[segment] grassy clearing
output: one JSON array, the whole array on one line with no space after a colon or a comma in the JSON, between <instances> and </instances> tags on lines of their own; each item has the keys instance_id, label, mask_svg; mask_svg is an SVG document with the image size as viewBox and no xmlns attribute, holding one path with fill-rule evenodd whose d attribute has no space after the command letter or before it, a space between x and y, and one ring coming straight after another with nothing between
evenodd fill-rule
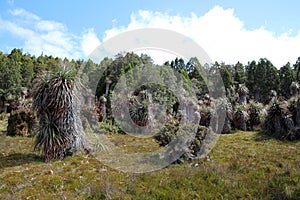
<instances>
[{"instance_id":1,"label":"grassy clearing","mask_svg":"<svg viewBox=\"0 0 300 200\"><path fill-rule=\"evenodd\" d=\"M300 142L284 142L269 138L259 136L256 132L236 132L235 134L221 135L215 147L210 154L210 160L197 160L179 165L173 165L161 170L143 174L132 174L116 171L105 166L92 156L79 155L67 158L62 161L55 161L45 164L37 152L33 152L33 138L9 137L4 135L7 121L1 120L0 127L0 199L300 199ZM158 147L154 140L150 139L145 140L123 135L109 135L109 140L128 151L139 152L156 150Z\"/></svg>"}]
</instances>

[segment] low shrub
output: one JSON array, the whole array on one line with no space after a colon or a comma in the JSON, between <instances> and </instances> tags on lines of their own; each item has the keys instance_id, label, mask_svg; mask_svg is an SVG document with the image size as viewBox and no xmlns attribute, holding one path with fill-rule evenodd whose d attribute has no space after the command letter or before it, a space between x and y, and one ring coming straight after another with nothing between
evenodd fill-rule
<instances>
[{"instance_id":1,"label":"low shrub","mask_svg":"<svg viewBox=\"0 0 300 200\"><path fill-rule=\"evenodd\" d=\"M121 134L125 133L116 125L113 125L111 121L103 121L99 123L100 125L100 132L106 134Z\"/></svg>"},{"instance_id":2,"label":"low shrub","mask_svg":"<svg viewBox=\"0 0 300 200\"><path fill-rule=\"evenodd\" d=\"M184 152L179 159L174 162L177 163L181 163L186 160L190 160L201 156L202 150L202 146L206 138L207 134L213 134L209 128L199 125L191 124L187 124L181 125L177 123L167 123L160 131L160 132L153 137L156 139L160 146L165 146L169 145L174 141L176 141L174 145L170 150L175 152L177 148Z\"/></svg>"},{"instance_id":3,"label":"low shrub","mask_svg":"<svg viewBox=\"0 0 300 200\"><path fill-rule=\"evenodd\" d=\"M11 113L8 120L7 133L8 136L18 136L31 137L35 135L36 116L35 115L33 111L29 109L26 109L22 110L18 110L11 112Z\"/></svg>"}]
</instances>

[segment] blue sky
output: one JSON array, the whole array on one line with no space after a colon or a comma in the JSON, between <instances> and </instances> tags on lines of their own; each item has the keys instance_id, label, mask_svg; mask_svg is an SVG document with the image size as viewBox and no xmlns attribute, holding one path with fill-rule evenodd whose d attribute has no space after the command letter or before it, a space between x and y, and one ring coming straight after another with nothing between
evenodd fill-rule
<instances>
[{"instance_id":1,"label":"blue sky","mask_svg":"<svg viewBox=\"0 0 300 200\"><path fill-rule=\"evenodd\" d=\"M300 55L300 27L298 10L300 6L299 0L265 0L261 1L255 0L250 1L224 0L192 0L182 1L176 0L170 1L148 0L116 1L82 0L75 1L67 0L46 0L42 1L24 0L0 0L0 51L7 53L13 48L22 48L26 52L37 55L44 54L56 56L65 56L71 58L86 58L89 53L106 39L125 31L140 28L150 27L165 28L182 33L193 39L206 50L213 60L233 63L240 61L244 63L264 57L272 61L279 68L288 61L293 64Z\"/></svg>"}]
</instances>

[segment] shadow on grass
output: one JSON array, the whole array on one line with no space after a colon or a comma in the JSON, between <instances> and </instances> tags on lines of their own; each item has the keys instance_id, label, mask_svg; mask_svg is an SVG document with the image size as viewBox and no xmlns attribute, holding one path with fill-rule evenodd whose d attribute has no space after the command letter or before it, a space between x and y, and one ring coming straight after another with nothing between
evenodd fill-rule
<instances>
[{"instance_id":1,"label":"shadow on grass","mask_svg":"<svg viewBox=\"0 0 300 200\"><path fill-rule=\"evenodd\" d=\"M256 131L258 132L253 135L253 140L256 141L265 141L269 140L274 139L274 138L265 134L261 131Z\"/></svg>"},{"instance_id":2,"label":"shadow on grass","mask_svg":"<svg viewBox=\"0 0 300 200\"><path fill-rule=\"evenodd\" d=\"M295 137L291 139L286 136L288 134L286 133L277 133L271 136L272 135L268 135L264 134L262 130L260 131L259 131L253 136L253 140L258 142L261 141L275 140L280 141L287 143L291 143L300 142L300 130Z\"/></svg>"},{"instance_id":3,"label":"shadow on grass","mask_svg":"<svg viewBox=\"0 0 300 200\"><path fill-rule=\"evenodd\" d=\"M11 167L19 166L25 164L27 164L33 162L44 162L43 157L35 154L30 153L28 154L14 153L16 154L12 154L5 156L0 156L0 168L4 168Z\"/></svg>"}]
</instances>

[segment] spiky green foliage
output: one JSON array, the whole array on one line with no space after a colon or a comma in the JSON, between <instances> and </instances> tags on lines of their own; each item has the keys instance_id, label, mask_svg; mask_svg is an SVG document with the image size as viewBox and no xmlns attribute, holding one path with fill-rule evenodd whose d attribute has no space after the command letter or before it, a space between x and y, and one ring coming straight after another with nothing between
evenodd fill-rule
<instances>
[{"instance_id":1,"label":"spiky green foliage","mask_svg":"<svg viewBox=\"0 0 300 200\"><path fill-rule=\"evenodd\" d=\"M300 125L300 101L299 96L295 96L297 97L291 97L293 98L289 99L288 104L289 104L288 108L291 113L293 117L294 124L299 127Z\"/></svg>"},{"instance_id":2,"label":"spiky green foliage","mask_svg":"<svg viewBox=\"0 0 300 200\"><path fill-rule=\"evenodd\" d=\"M35 83L33 109L36 110L39 122L38 127L38 132L35 143L34 149L41 150L45 157L45 161L49 161L53 159L63 159L67 154L69 150L78 149L83 143L83 133L80 118L79 99L76 95L78 92L78 87L76 83L74 70L68 68L64 68L55 74L46 74Z\"/></svg>"},{"instance_id":3,"label":"spiky green foliage","mask_svg":"<svg viewBox=\"0 0 300 200\"><path fill-rule=\"evenodd\" d=\"M212 116L213 111L211 107L207 105L202 104L200 110L201 119L200 120L200 125L207 127L210 125L210 121Z\"/></svg>"},{"instance_id":4,"label":"spiky green foliage","mask_svg":"<svg viewBox=\"0 0 300 200\"><path fill-rule=\"evenodd\" d=\"M221 98L219 102L217 108L217 113L226 113L224 123L223 128L221 132L222 133L229 133L231 128L231 124L233 113L233 109L231 104L227 98Z\"/></svg>"},{"instance_id":5,"label":"spiky green foliage","mask_svg":"<svg viewBox=\"0 0 300 200\"><path fill-rule=\"evenodd\" d=\"M245 84L239 84L238 90L237 91L239 95L239 102L240 104L245 103L246 103L247 98L246 100L247 95L249 92L249 91Z\"/></svg>"},{"instance_id":6,"label":"spiky green foliage","mask_svg":"<svg viewBox=\"0 0 300 200\"><path fill-rule=\"evenodd\" d=\"M247 88L245 84L239 84L238 93L241 95L245 95L249 93L249 89Z\"/></svg>"},{"instance_id":7,"label":"spiky green foliage","mask_svg":"<svg viewBox=\"0 0 300 200\"><path fill-rule=\"evenodd\" d=\"M247 129L247 122L249 119L249 115L247 111L247 106L245 105L246 104L236 105L233 117L233 123L235 127L236 128L240 130L246 131Z\"/></svg>"},{"instance_id":8,"label":"spiky green foliage","mask_svg":"<svg viewBox=\"0 0 300 200\"><path fill-rule=\"evenodd\" d=\"M268 114L265 121L263 125L263 133L270 136L280 139L295 139L297 136L297 129L295 129L294 124L292 117L292 113L289 111L287 102L281 102L276 99L275 99L268 110Z\"/></svg>"},{"instance_id":9,"label":"spiky green foliage","mask_svg":"<svg viewBox=\"0 0 300 200\"><path fill-rule=\"evenodd\" d=\"M164 114L162 110L157 110L152 106L155 104L161 106L166 107L170 114L174 116L178 113L178 106L176 109L176 103L178 103L178 100L174 93L165 86L161 86L157 84L150 83L143 85L135 91L130 99L129 109L129 113L131 118L136 124L140 126L144 126L149 125L150 121L154 123L155 120L153 115L154 109L156 114L160 111L162 115ZM122 103L122 97L121 100L116 100L121 102Z\"/></svg>"},{"instance_id":10,"label":"spiky green foliage","mask_svg":"<svg viewBox=\"0 0 300 200\"><path fill-rule=\"evenodd\" d=\"M135 123L136 125L141 126L145 126L149 124L150 120L150 118L148 110L148 103L147 99L136 97L132 97L131 102L131 103L129 106L129 113L131 118Z\"/></svg>"},{"instance_id":11,"label":"spiky green foliage","mask_svg":"<svg viewBox=\"0 0 300 200\"><path fill-rule=\"evenodd\" d=\"M294 96L298 95L299 94L299 90L300 86L299 86L298 82L292 82L290 86L290 93Z\"/></svg>"},{"instance_id":12,"label":"spiky green foliage","mask_svg":"<svg viewBox=\"0 0 300 200\"><path fill-rule=\"evenodd\" d=\"M229 101L232 105L233 106L235 106L238 101L239 97L238 92L237 94L236 89L234 85L232 86L228 88L227 87L226 94L226 95Z\"/></svg>"},{"instance_id":13,"label":"spiky green foliage","mask_svg":"<svg viewBox=\"0 0 300 200\"><path fill-rule=\"evenodd\" d=\"M261 124L263 120L263 116L262 112L263 106L261 103L258 103L252 100L251 100L248 105L249 109L248 111L249 115L249 125L251 130L253 130L254 127L259 125Z\"/></svg>"}]
</instances>

